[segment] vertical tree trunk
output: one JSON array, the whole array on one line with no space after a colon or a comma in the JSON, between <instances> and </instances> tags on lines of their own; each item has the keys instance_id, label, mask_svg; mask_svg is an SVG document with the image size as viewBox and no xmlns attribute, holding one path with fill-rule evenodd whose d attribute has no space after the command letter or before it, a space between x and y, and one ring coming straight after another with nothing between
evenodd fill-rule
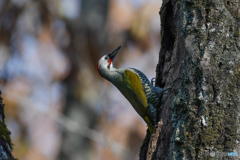
<instances>
[{"instance_id":1,"label":"vertical tree trunk","mask_svg":"<svg viewBox=\"0 0 240 160\"><path fill-rule=\"evenodd\" d=\"M147 135L140 154L140 159L168 160L195 159L239 159L240 153L240 110L240 37L240 10L239 12L240 1L236 0L198 0L194 1L186 0L164 0L160 13L161 19L161 49L159 55L159 62L157 68L157 85L161 87L172 87L171 91L162 97L161 103L159 107L159 121L163 124L158 126L155 134L151 135Z\"/></svg>"},{"instance_id":2,"label":"vertical tree trunk","mask_svg":"<svg viewBox=\"0 0 240 160\"><path fill-rule=\"evenodd\" d=\"M12 146L10 137L10 133L7 128L4 120L5 119L4 110L4 105L2 101L1 95L0 96L0 160L14 160L14 159L11 153L12 150ZM1 94L1 91L0 93Z\"/></svg>"}]
</instances>

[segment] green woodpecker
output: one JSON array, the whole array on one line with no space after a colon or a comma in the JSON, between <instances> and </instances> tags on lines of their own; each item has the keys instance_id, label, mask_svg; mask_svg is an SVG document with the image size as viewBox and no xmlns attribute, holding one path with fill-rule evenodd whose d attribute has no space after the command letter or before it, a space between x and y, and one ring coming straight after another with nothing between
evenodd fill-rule
<instances>
[{"instance_id":1,"label":"green woodpecker","mask_svg":"<svg viewBox=\"0 0 240 160\"><path fill-rule=\"evenodd\" d=\"M166 89L158 88L160 87L155 87L142 72L136 69L132 68L128 68L124 69L120 68L119 69L114 67L113 65L113 61L119 50L120 50L121 46L117 48L109 54L104 55L99 61L98 64L98 71L102 77L106 79L116 86L119 90L131 104L136 111L144 120L147 124L149 128L150 132L152 132L156 123L156 119L157 111L156 107L159 101L159 99L163 93Z\"/></svg>"}]
</instances>

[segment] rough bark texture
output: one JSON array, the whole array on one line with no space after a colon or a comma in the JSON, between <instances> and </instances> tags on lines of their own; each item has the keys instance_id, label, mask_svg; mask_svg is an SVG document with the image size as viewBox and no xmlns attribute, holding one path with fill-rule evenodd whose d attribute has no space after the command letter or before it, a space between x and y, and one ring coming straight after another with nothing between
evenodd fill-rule
<instances>
[{"instance_id":1,"label":"rough bark texture","mask_svg":"<svg viewBox=\"0 0 240 160\"><path fill-rule=\"evenodd\" d=\"M5 119L4 112L4 104L2 103L2 99L0 94L0 160L14 160L14 159L11 153L12 150L12 146L10 137L10 133L7 128L4 120ZM0 93L1 95L1 91Z\"/></svg>"},{"instance_id":2,"label":"rough bark texture","mask_svg":"<svg viewBox=\"0 0 240 160\"><path fill-rule=\"evenodd\" d=\"M159 55L159 63L157 67L157 85L161 87L172 87L172 91L163 96L159 111L159 119L163 124L157 132L158 136L154 136L157 141L157 147L151 148L151 136L148 134L143 146L141 149L140 159L168 160L195 159L239 159L236 155L240 156L240 97L240 25L240 1L238 0L171 0L164 0L160 13L161 19L161 49Z\"/></svg>"}]
</instances>

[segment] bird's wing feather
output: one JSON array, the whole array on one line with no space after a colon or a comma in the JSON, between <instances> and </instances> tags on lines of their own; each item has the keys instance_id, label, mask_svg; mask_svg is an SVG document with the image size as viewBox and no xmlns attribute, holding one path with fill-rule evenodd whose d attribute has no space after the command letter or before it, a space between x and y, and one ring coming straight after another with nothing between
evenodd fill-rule
<instances>
[{"instance_id":1,"label":"bird's wing feather","mask_svg":"<svg viewBox=\"0 0 240 160\"><path fill-rule=\"evenodd\" d=\"M135 72L136 72L136 75L137 73L140 77L143 84L151 86L150 85L152 84L150 82L144 73L139 70L134 68L129 68L132 70Z\"/></svg>"},{"instance_id":2,"label":"bird's wing feather","mask_svg":"<svg viewBox=\"0 0 240 160\"><path fill-rule=\"evenodd\" d=\"M147 98L144 91L142 84L142 82L137 73L136 73L129 69L126 69L124 72L124 79L126 82L126 83L130 89L131 89L138 99L143 106L146 107L148 106L147 102Z\"/></svg>"}]
</instances>

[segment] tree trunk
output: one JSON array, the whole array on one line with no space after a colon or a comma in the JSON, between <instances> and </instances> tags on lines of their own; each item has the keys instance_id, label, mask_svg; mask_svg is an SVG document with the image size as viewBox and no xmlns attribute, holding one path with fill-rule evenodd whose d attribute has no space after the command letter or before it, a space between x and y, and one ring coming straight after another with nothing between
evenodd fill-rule
<instances>
[{"instance_id":1,"label":"tree trunk","mask_svg":"<svg viewBox=\"0 0 240 160\"><path fill-rule=\"evenodd\" d=\"M0 94L0 160L14 160L14 159L11 153L12 149L12 146L10 137L10 133L6 126L4 119L5 119L4 110L4 104L2 103L2 99Z\"/></svg>"},{"instance_id":2,"label":"tree trunk","mask_svg":"<svg viewBox=\"0 0 240 160\"><path fill-rule=\"evenodd\" d=\"M157 79L156 84L161 87L172 87L171 91L164 95L159 106L159 123L158 127L153 135L147 134L144 144L141 149L140 159L168 160L195 159L239 159L240 153L240 128L239 124L240 114L240 36L240 13L239 8L240 4L240 0L198 0L194 1L186 0L164 0L160 13L161 19L161 49L159 55L159 62L157 68Z\"/></svg>"}]
</instances>

